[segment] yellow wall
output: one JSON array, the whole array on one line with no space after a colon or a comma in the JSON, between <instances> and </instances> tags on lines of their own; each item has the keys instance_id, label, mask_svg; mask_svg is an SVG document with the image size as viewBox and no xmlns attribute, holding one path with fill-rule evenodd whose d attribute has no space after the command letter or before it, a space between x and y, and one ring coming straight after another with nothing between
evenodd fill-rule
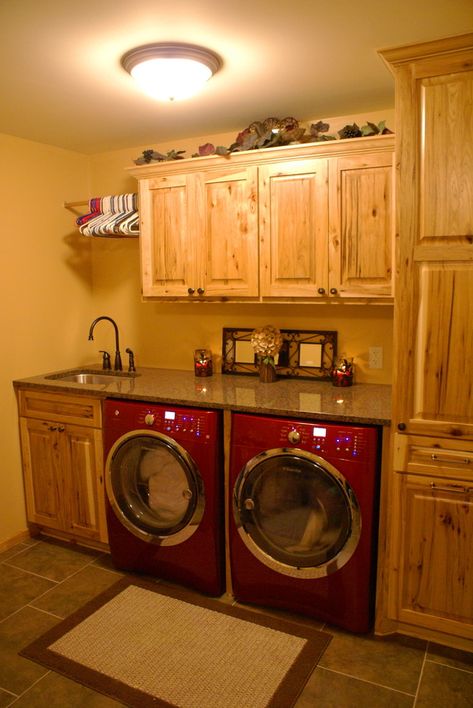
<instances>
[{"instance_id":1,"label":"yellow wall","mask_svg":"<svg viewBox=\"0 0 473 708\"><path fill-rule=\"evenodd\" d=\"M89 158L76 153L0 134L0 193L2 197L0 250L2 267L0 284L1 320L0 412L1 448L0 477L1 483L0 504L0 546L26 529L18 433L17 410L11 380L74 364L86 355L83 344L87 342L85 327L91 313L92 279L90 244L77 237L71 216L62 206L64 200L88 189Z\"/></svg>"},{"instance_id":2,"label":"yellow wall","mask_svg":"<svg viewBox=\"0 0 473 708\"><path fill-rule=\"evenodd\" d=\"M193 367L192 353L195 348L209 347L216 356L217 370L221 360L222 328L228 326L251 328L270 323L280 328L311 329L326 329L338 331L339 352L355 358L357 380L361 382L390 383L392 354L392 306L314 305L272 305L262 304L252 305L195 303L174 304L142 302L140 297L139 246L136 241L95 239L93 245L93 263L94 301L97 305L96 315L108 314L117 319L121 330L125 334L123 350L128 345L136 352L136 364L189 370ZM136 182L124 168L133 166L133 159L139 157L143 149L152 148L165 152L173 148L186 150L186 157L190 157L205 141L218 145L230 145L236 136L232 133L164 144L160 143L95 155L92 159L92 196L137 190ZM394 118L392 109L375 113L328 119L331 134L353 120L362 125L367 119L377 122L385 118L392 129ZM381 370L368 370L368 346L383 346L384 364ZM104 337L111 335L105 331Z\"/></svg>"}]
</instances>

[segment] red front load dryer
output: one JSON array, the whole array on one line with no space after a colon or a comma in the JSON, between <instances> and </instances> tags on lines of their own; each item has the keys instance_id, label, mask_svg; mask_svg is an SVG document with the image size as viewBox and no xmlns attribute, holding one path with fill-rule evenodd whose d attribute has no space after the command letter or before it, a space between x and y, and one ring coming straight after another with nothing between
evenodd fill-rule
<instances>
[{"instance_id":1,"label":"red front load dryer","mask_svg":"<svg viewBox=\"0 0 473 708\"><path fill-rule=\"evenodd\" d=\"M104 402L104 429L107 520L112 561L117 568L170 580L216 596L224 592L223 518L222 429L221 413L215 411L110 399Z\"/></svg>"},{"instance_id":2,"label":"red front load dryer","mask_svg":"<svg viewBox=\"0 0 473 708\"><path fill-rule=\"evenodd\" d=\"M304 614L355 632L368 632L372 625L375 583L375 551L378 468L379 464L378 428L242 414L233 414L231 434L229 536L233 593L238 601L280 608Z\"/></svg>"}]
</instances>

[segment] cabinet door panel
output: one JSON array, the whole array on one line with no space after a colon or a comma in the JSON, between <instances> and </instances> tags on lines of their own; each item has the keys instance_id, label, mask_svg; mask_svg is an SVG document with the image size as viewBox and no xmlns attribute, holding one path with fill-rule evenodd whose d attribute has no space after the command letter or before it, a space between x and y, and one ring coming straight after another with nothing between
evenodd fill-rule
<instances>
[{"instance_id":1,"label":"cabinet door panel","mask_svg":"<svg viewBox=\"0 0 473 708\"><path fill-rule=\"evenodd\" d=\"M68 471L64 478L66 507L67 507L66 524L66 530L76 535L102 540L102 529L103 521L99 509L99 494L103 494L103 489L100 483L101 471L98 467L100 463L96 456L98 447L96 443L97 431L76 426L67 426L62 443L67 446L66 454L68 461L67 467Z\"/></svg>"},{"instance_id":2,"label":"cabinet door panel","mask_svg":"<svg viewBox=\"0 0 473 708\"><path fill-rule=\"evenodd\" d=\"M55 529L62 529L64 524L64 516L63 501L61 493L62 483L63 455L60 440L60 434L55 430L56 426L49 422L32 419L20 418L25 490L28 516L29 521Z\"/></svg>"},{"instance_id":3,"label":"cabinet door panel","mask_svg":"<svg viewBox=\"0 0 473 708\"><path fill-rule=\"evenodd\" d=\"M409 432L443 434L473 438L473 371L468 353L473 351L473 262L422 263L417 268L419 287L419 304L415 345L412 349L412 366L408 374L412 379L412 386L407 389L405 398L399 401L401 410L400 420L407 421Z\"/></svg>"},{"instance_id":4,"label":"cabinet door panel","mask_svg":"<svg viewBox=\"0 0 473 708\"><path fill-rule=\"evenodd\" d=\"M470 244L473 233L473 122L471 118L473 107L473 72L463 72L444 76L424 79L421 83L421 104L423 111L424 139L421 160L420 240L439 238L450 243L470 237Z\"/></svg>"},{"instance_id":5,"label":"cabinet door panel","mask_svg":"<svg viewBox=\"0 0 473 708\"><path fill-rule=\"evenodd\" d=\"M188 288L196 288L193 250L194 232L190 233L189 211L193 209L192 191L187 176L153 178L140 185L141 243L143 294L150 296L186 296Z\"/></svg>"},{"instance_id":6,"label":"cabinet door panel","mask_svg":"<svg viewBox=\"0 0 473 708\"><path fill-rule=\"evenodd\" d=\"M257 167L229 168L196 175L198 232L201 236L201 245L198 256L198 270L201 274L198 285L204 289L204 294L208 296L225 296L258 297L258 269L259 265L257 232L258 226L257 191Z\"/></svg>"},{"instance_id":7,"label":"cabinet door panel","mask_svg":"<svg viewBox=\"0 0 473 708\"><path fill-rule=\"evenodd\" d=\"M414 622L433 629L449 630L473 638L473 548L471 541L473 534L473 486L459 485L453 480L433 480L402 474L402 494L403 502L401 512L402 536L400 553L401 577L399 620L407 622Z\"/></svg>"},{"instance_id":8,"label":"cabinet door panel","mask_svg":"<svg viewBox=\"0 0 473 708\"><path fill-rule=\"evenodd\" d=\"M327 243L328 223L327 160L307 160L292 163L268 165L260 168L260 189L261 211L260 230L262 265L262 296L319 298L318 291L319 287L327 291L328 283L328 252Z\"/></svg>"},{"instance_id":9,"label":"cabinet door panel","mask_svg":"<svg viewBox=\"0 0 473 708\"><path fill-rule=\"evenodd\" d=\"M334 159L330 163L330 287L344 297L377 296L392 296L393 232L393 161L391 152Z\"/></svg>"}]
</instances>

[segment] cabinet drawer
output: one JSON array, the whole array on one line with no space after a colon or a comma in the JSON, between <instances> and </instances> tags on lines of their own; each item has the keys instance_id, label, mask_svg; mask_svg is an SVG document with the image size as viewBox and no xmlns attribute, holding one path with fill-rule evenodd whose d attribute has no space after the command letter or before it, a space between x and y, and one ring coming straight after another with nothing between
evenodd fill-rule
<instances>
[{"instance_id":1,"label":"cabinet drawer","mask_svg":"<svg viewBox=\"0 0 473 708\"><path fill-rule=\"evenodd\" d=\"M433 437L413 436L395 434L394 449L394 467L396 472L462 479L473 483L473 442L463 441L454 441L447 439Z\"/></svg>"},{"instance_id":2,"label":"cabinet drawer","mask_svg":"<svg viewBox=\"0 0 473 708\"><path fill-rule=\"evenodd\" d=\"M68 395L45 392L35 389L20 389L18 395L20 415L31 418L45 419L54 421L79 424L85 426L100 428L102 423L101 406L101 400L75 395Z\"/></svg>"}]
</instances>

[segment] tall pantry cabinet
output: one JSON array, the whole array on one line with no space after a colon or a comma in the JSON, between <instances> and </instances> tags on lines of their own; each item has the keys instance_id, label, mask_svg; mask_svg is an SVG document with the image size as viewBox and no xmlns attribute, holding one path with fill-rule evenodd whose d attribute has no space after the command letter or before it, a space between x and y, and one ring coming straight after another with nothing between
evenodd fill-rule
<instances>
[{"instance_id":1,"label":"tall pantry cabinet","mask_svg":"<svg viewBox=\"0 0 473 708\"><path fill-rule=\"evenodd\" d=\"M473 640L473 62L473 33L427 43L380 52L394 74L396 95L397 183L397 268L395 316L395 370L393 384L393 463L389 483L385 615L400 631L471 648Z\"/></svg>"}]
</instances>

